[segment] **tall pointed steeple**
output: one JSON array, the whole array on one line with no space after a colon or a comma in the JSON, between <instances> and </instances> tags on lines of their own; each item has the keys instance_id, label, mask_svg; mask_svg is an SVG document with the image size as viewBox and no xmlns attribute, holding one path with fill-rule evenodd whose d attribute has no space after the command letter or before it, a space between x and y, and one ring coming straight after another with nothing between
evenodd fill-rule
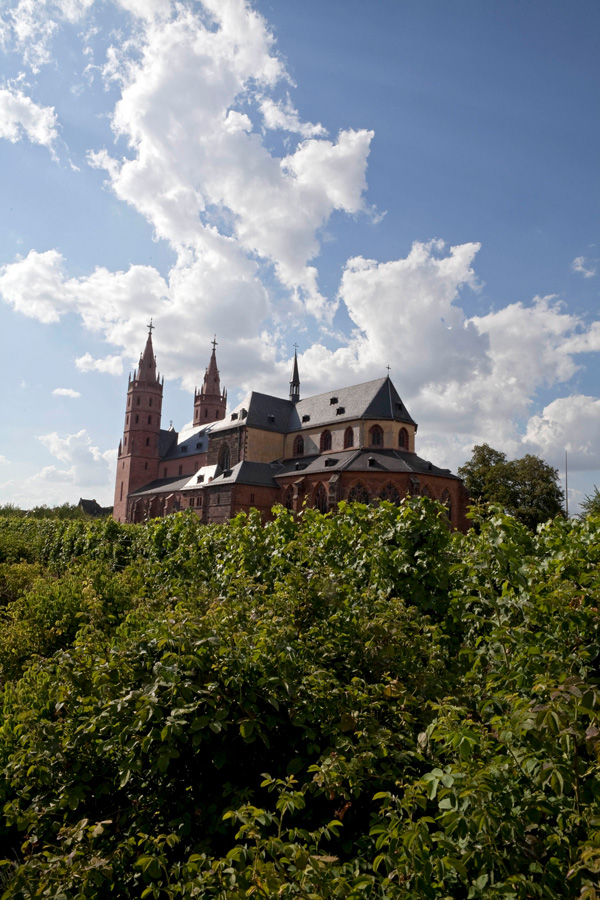
<instances>
[{"instance_id":1,"label":"tall pointed steeple","mask_svg":"<svg viewBox=\"0 0 600 900\"><path fill-rule=\"evenodd\" d=\"M200 393L196 388L195 392L193 425L197 426L204 425L224 418L227 401L227 394L225 390L221 391L220 378L216 357L216 350L217 342L215 337L212 343L212 351L209 364L205 371L204 381Z\"/></svg>"},{"instance_id":2,"label":"tall pointed steeple","mask_svg":"<svg viewBox=\"0 0 600 900\"><path fill-rule=\"evenodd\" d=\"M128 521L130 513L128 495L158 477L159 454L159 443L163 388L158 376L152 341L152 331L154 327L151 319L145 347L139 359L138 369L129 376L123 438L119 444L115 496L113 515L118 521Z\"/></svg>"},{"instance_id":3,"label":"tall pointed steeple","mask_svg":"<svg viewBox=\"0 0 600 900\"><path fill-rule=\"evenodd\" d=\"M294 360L293 367L292 378L290 382L290 391L289 398L293 403L297 403L300 399L300 383L297 358L297 345L295 344Z\"/></svg>"},{"instance_id":4,"label":"tall pointed steeple","mask_svg":"<svg viewBox=\"0 0 600 900\"><path fill-rule=\"evenodd\" d=\"M157 383L156 361L153 349L152 338L152 331L154 328L151 318L148 328L149 329L146 344L143 352L140 356L137 374L137 381L144 381L150 383Z\"/></svg>"}]
</instances>

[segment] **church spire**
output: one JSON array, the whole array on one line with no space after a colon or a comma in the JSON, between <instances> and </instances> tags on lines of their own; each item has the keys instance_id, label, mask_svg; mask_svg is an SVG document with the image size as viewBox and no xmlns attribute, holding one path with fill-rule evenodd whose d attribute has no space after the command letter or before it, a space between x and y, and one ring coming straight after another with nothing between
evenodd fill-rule
<instances>
[{"instance_id":1,"label":"church spire","mask_svg":"<svg viewBox=\"0 0 600 900\"><path fill-rule=\"evenodd\" d=\"M149 329L146 344L143 352L140 356L137 375L137 380L153 383L158 381L156 369L156 361L153 349L152 338L152 331L154 328L151 318L148 328Z\"/></svg>"},{"instance_id":2,"label":"church spire","mask_svg":"<svg viewBox=\"0 0 600 900\"><path fill-rule=\"evenodd\" d=\"M293 344L295 349L292 377L290 384L290 391L289 398L293 403L297 403L300 399L300 383L297 358L297 345Z\"/></svg>"},{"instance_id":3,"label":"church spire","mask_svg":"<svg viewBox=\"0 0 600 900\"><path fill-rule=\"evenodd\" d=\"M219 371L216 358L216 350L217 342L215 337L212 342L212 351L208 366L205 371L204 379L201 391L195 391L193 425L204 425L224 418L226 409L227 395L226 391L221 391Z\"/></svg>"}]
</instances>

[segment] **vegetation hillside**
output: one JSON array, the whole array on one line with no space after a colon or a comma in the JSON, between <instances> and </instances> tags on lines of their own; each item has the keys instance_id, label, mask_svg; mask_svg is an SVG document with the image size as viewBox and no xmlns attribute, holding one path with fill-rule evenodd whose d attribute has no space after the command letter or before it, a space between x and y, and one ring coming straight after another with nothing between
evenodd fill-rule
<instances>
[{"instance_id":1,"label":"vegetation hillside","mask_svg":"<svg viewBox=\"0 0 600 900\"><path fill-rule=\"evenodd\" d=\"M200 526L194 515L182 514L140 525L53 519L0 518L0 895L9 900L115 898L260 898L434 900L469 898L596 898L600 865L600 615L600 518L552 521L532 532L515 519L492 509L467 536L449 533L443 509L425 499L394 506L345 505L335 517L308 510L296 519L284 509L264 528L258 516L240 517L225 526Z\"/></svg>"}]
</instances>

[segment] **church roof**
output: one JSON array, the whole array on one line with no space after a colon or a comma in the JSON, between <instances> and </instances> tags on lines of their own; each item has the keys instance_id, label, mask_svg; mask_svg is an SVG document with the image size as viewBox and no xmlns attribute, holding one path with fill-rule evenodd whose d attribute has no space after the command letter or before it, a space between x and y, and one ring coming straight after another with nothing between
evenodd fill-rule
<instances>
[{"instance_id":1,"label":"church roof","mask_svg":"<svg viewBox=\"0 0 600 900\"><path fill-rule=\"evenodd\" d=\"M159 440L159 454L161 461L169 459L185 458L200 453L206 453L208 446L208 434L211 429L211 424L195 427L190 423L179 432L161 430Z\"/></svg>"},{"instance_id":2,"label":"church roof","mask_svg":"<svg viewBox=\"0 0 600 900\"><path fill-rule=\"evenodd\" d=\"M244 425L284 433L361 418L400 421L416 426L389 377L384 377L372 381L349 387L335 389L294 403L289 400L275 397L254 391L250 392L226 418L213 426L213 433Z\"/></svg>"},{"instance_id":3,"label":"church roof","mask_svg":"<svg viewBox=\"0 0 600 900\"><path fill-rule=\"evenodd\" d=\"M417 425L408 412L389 377L385 377L348 387L331 390L321 394L301 400L292 407L287 432L335 422L360 418L390 420L403 422L413 425Z\"/></svg>"},{"instance_id":4,"label":"church roof","mask_svg":"<svg viewBox=\"0 0 600 900\"><path fill-rule=\"evenodd\" d=\"M276 478L292 474L301 473L309 474L332 473L341 471L407 473L418 475L426 475L457 479L448 469L443 469L409 451L386 449L375 450L369 449L350 449L342 451L297 458L285 461L276 476Z\"/></svg>"}]
</instances>

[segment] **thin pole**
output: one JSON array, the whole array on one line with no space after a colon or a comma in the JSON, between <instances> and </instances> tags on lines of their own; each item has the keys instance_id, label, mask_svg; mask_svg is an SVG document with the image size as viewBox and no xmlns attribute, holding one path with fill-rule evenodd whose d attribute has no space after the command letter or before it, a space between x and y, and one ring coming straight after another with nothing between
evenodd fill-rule
<instances>
[{"instance_id":1,"label":"thin pole","mask_svg":"<svg viewBox=\"0 0 600 900\"><path fill-rule=\"evenodd\" d=\"M566 515L567 519L569 517L568 500L568 454L566 449L565 451L565 495Z\"/></svg>"}]
</instances>

